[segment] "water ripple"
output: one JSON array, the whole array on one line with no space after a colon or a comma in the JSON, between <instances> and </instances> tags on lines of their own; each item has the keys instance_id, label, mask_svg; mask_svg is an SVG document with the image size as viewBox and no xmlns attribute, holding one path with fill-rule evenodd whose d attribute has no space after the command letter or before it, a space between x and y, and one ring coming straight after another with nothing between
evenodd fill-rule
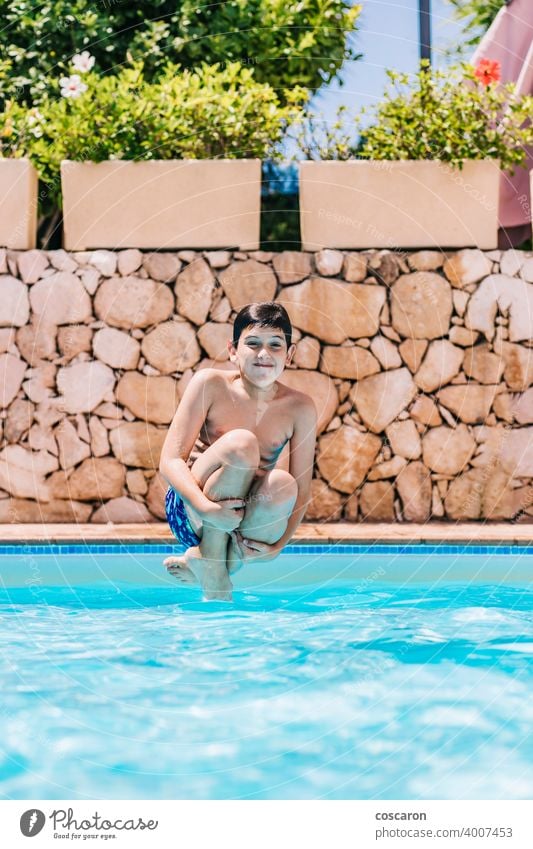
<instances>
[{"instance_id":1,"label":"water ripple","mask_svg":"<svg viewBox=\"0 0 533 849\"><path fill-rule=\"evenodd\" d=\"M533 711L530 696L533 673L533 592L529 588L484 586L403 588L374 584L363 593L341 585L277 593L236 593L233 605L203 603L195 590L127 587L40 588L38 605L29 589L0 592L0 668L3 684L0 700L4 744L0 754L0 796L8 798L530 798L533 791Z\"/></svg>"}]
</instances>

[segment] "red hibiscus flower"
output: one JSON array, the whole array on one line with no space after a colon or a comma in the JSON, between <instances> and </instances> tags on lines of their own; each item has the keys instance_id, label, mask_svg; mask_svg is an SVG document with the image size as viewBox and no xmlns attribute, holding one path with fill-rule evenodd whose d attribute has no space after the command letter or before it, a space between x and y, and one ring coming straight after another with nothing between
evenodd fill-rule
<instances>
[{"instance_id":1,"label":"red hibiscus flower","mask_svg":"<svg viewBox=\"0 0 533 849\"><path fill-rule=\"evenodd\" d=\"M475 68L474 73L476 77L483 85L487 86L493 83L499 82L501 78L501 66L499 60L481 59Z\"/></svg>"}]
</instances>

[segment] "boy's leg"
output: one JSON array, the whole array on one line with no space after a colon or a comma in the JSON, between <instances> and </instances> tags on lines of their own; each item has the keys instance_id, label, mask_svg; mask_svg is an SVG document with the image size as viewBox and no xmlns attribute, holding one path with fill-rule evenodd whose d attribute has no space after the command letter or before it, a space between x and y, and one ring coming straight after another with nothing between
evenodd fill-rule
<instances>
[{"instance_id":1,"label":"boy's leg","mask_svg":"<svg viewBox=\"0 0 533 849\"><path fill-rule=\"evenodd\" d=\"M243 497L247 494L259 464L260 454L257 439L252 432L244 429L235 429L222 436L197 459L190 470L207 497L214 501ZM177 577L184 567L188 568L200 583L207 597L231 599L231 588L227 567L227 557L229 534L216 528L204 521L187 505L186 510L192 527L201 539L198 546L187 551L183 558L169 558L164 562Z\"/></svg>"},{"instance_id":2,"label":"boy's leg","mask_svg":"<svg viewBox=\"0 0 533 849\"><path fill-rule=\"evenodd\" d=\"M254 540L272 544L278 541L286 530L288 519L293 509L298 493L298 487L296 481L288 472L277 469L273 469L255 481L246 498L245 515L238 529L242 536ZM228 552L228 570L230 574L236 571L242 564L236 544L231 540Z\"/></svg>"}]
</instances>

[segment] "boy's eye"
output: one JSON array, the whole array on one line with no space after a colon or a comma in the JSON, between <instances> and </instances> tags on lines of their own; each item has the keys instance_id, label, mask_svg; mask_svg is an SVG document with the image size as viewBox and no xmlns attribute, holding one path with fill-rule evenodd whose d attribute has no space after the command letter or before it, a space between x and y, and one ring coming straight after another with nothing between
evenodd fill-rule
<instances>
[{"instance_id":1,"label":"boy's eye","mask_svg":"<svg viewBox=\"0 0 533 849\"><path fill-rule=\"evenodd\" d=\"M281 350L282 344L278 341L274 341L266 345L273 350ZM248 347L255 348L261 347L261 343L256 340L247 340L246 344Z\"/></svg>"}]
</instances>

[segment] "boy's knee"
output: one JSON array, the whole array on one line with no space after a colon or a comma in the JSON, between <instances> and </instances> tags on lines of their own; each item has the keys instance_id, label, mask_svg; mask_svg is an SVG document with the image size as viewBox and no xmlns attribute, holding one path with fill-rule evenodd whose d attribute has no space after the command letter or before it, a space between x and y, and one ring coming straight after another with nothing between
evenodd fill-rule
<instances>
[{"instance_id":1,"label":"boy's knee","mask_svg":"<svg viewBox=\"0 0 533 849\"><path fill-rule=\"evenodd\" d=\"M272 500L279 504L292 502L296 500L298 493L298 486L295 478L286 471L279 469L274 469L269 474L267 488Z\"/></svg>"},{"instance_id":2,"label":"boy's knee","mask_svg":"<svg viewBox=\"0 0 533 849\"><path fill-rule=\"evenodd\" d=\"M256 469L260 461L260 451L257 437L249 430L239 428L231 431L224 436L224 454L226 462L240 467L245 466Z\"/></svg>"}]
</instances>

